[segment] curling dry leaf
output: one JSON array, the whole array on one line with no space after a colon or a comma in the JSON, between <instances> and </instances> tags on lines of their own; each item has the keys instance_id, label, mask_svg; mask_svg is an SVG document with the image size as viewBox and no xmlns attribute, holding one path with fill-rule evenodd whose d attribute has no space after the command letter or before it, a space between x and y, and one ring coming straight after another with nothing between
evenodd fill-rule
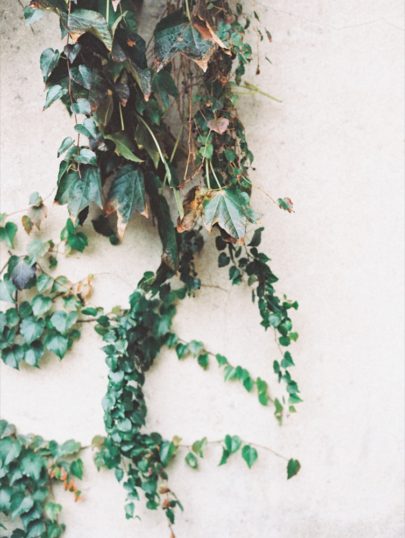
<instances>
[{"instance_id":1,"label":"curling dry leaf","mask_svg":"<svg viewBox=\"0 0 405 538\"><path fill-rule=\"evenodd\" d=\"M209 62L216 48L216 44L211 40L205 38L195 26L190 23L181 10L179 10L168 16L160 21L155 30L155 62L158 72L166 65L179 53L184 55L195 62L206 72Z\"/></svg>"},{"instance_id":2,"label":"curling dry leaf","mask_svg":"<svg viewBox=\"0 0 405 538\"><path fill-rule=\"evenodd\" d=\"M208 123L208 127L213 131L220 135L224 134L227 130L230 122L229 119L223 117L219 117L209 121Z\"/></svg>"},{"instance_id":3,"label":"curling dry leaf","mask_svg":"<svg viewBox=\"0 0 405 538\"><path fill-rule=\"evenodd\" d=\"M203 205L204 193L197 186L188 192L184 200L183 206L184 208L184 217L181 219L179 218L177 226L177 231L180 233L191 230L193 229L195 224L202 214L203 210Z\"/></svg>"}]
</instances>

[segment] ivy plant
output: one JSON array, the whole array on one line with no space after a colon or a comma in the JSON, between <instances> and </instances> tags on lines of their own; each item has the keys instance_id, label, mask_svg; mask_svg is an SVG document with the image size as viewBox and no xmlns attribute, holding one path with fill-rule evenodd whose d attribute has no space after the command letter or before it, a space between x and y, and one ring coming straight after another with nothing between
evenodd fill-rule
<instances>
[{"instance_id":1,"label":"ivy plant","mask_svg":"<svg viewBox=\"0 0 405 538\"><path fill-rule=\"evenodd\" d=\"M169 0L148 44L141 34L139 4L130 0L31 0L24 10L25 20L32 25L48 11L58 17L63 44L59 49L47 48L41 55L39 63L46 91L44 110L60 101L73 119L76 135L63 138L55 152L60 160L54 202L67 207L68 217L57 241L38 239L47 210L41 195L34 193L22 219L23 228L30 237L26 254L16 250L18 227L8 215L0 215L0 242L10 255L1 273L0 298L7 306L0 316L0 356L7 365L18 369L22 363L39 368L47 352L63 358L80 334L80 323L92 321L103 342L109 381L103 402L105 434L94 436L96 466L111 469L127 491L126 518L136 517L136 504L143 500L150 510L163 509L171 529L178 509L184 508L169 484L169 466L180 454L190 469L197 471L207 450L213 444L221 446L220 466L238 453L249 469L255 465L261 450L274 451L227 433L219 443L203 438L185 446L178 434L167 440L159 432L148 432L146 401L143 388L147 374L164 347L174 351L180 361L192 356L204 371L215 361L227 382L237 382L263 406L272 406L279 422L301 402L300 390L292 372L295 364L292 348L298 337L291 317L299 304L278 293L269 257L260 249L264 229L256 225L258 218L251 204L252 182L249 176L254 158L237 107L239 93L270 95L247 80L247 67L255 58L249 40L252 27L262 41L272 35L261 27L258 13L246 14L241 4L220 0ZM173 330L178 304L187 297L197 297L203 284L197 268L205 245L213 236L218 255L218 267L227 270L231 286L246 286L258 308L263 329L275 333L280 355L272 359L271 368L284 389L282 396L273 397L270 383L217 352L210 351L201 340L186 341ZM90 219L95 232L107 237L113 245L124 241L126 229L137 214L155 222L162 245L161 265L145 274L131 295L128 309L116 308L111 312L85 304L93 285L90 277L77 284L54 274L59 255L82 254L91 239L82 226ZM61 507L46 508L49 490L36 494L40 479L63 479L69 485L71 476L82 478L81 460L64 461L80 451L78 443L73 453L52 442L48 444L38 438L20 438L7 423L3 425L4 446L12 445L16 457L9 461L9 451L4 448L3 467L12 464L17 476L22 476L21 489L14 493L14 482L4 482L6 493L0 493L0 509L13 519L21 517L23 528L11 536L58 537L64 529L56 520ZM285 458L288 480L300 471L300 462L295 458ZM293 202L286 196L273 201L282 209L293 213ZM24 462L28 453L39 466L26 477ZM32 497L20 510L17 505L22 495ZM37 515L25 517L31 509Z\"/></svg>"},{"instance_id":2,"label":"ivy plant","mask_svg":"<svg viewBox=\"0 0 405 538\"><path fill-rule=\"evenodd\" d=\"M65 525L60 522L60 514L63 507L55 501L52 487L56 484L63 484L65 490L72 493L77 501L81 494L76 482L83 478L83 464L80 458L81 444L73 440L69 440L60 445L54 441L46 441L38 435L19 435L14 426L4 420L0 420L0 511L4 516L4 524L0 522L0 528L11 531L10 538L34 538L38 537L59 538L65 530ZM10 530L6 525L13 522L14 530Z\"/></svg>"}]
</instances>

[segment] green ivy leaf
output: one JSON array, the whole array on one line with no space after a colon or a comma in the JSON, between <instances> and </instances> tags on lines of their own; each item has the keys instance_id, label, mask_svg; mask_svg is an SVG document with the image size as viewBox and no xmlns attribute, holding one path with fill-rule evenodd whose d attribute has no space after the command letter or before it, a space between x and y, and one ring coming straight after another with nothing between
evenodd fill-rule
<instances>
[{"instance_id":1,"label":"green ivy leaf","mask_svg":"<svg viewBox=\"0 0 405 538\"><path fill-rule=\"evenodd\" d=\"M64 138L58 150L57 154L58 158L69 149L74 145L74 140L72 137L68 136L69 137Z\"/></svg>"},{"instance_id":2,"label":"green ivy leaf","mask_svg":"<svg viewBox=\"0 0 405 538\"><path fill-rule=\"evenodd\" d=\"M69 33L79 36L87 32L91 33L101 41L102 41L108 50L112 50L112 38L106 19L99 13L93 10L83 9L77 9L69 14L67 24Z\"/></svg>"},{"instance_id":3,"label":"green ivy leaf","mask_svg":"<svg viewBox=\"0 0 405 538\"><path fill-rule=\"evenodd\" d=\"M44 328L44 322L41 320L37 320L31 317L25 319L21 322L20 331L24 339L27 344L32 344L35 340L39 339L43 332Z\"/></svg>"},{"instance_id":4,"label":"green ivy leaf","mask_svg":"<svg viewBox=\"0 0 405 538\"><path fill-rule=\"evenodd\" d=\"M38 295L33 298L31 305L32 305L32 307L33 313L35 317L41 317L51 309L53 303L51 298L42 295Z\"/></svg>"},{"instance_id":5,"label":"green ivy leaf","mask_svg":"<svg viewBox=\"0 0 405 538\"><path fill-rule=\"evenodd\" d=\"M50 241L43 241L38 239L34 239L29 243L28 248L28 254L33 264L34 263L47 254L50 248Z\"/></svg>"},{"instance_id":6,"label":"green ivy leaf","mask_svg":"<svg viewBox=\"0 0 405 538\"><path fill-rule=\"evenodd\" d=\"M45 343L47 350L54 353L58 358L62 359L65 355L68 349L69 345L69 340L64 336L55 333L51 333L51 334L47 336Z\"/></svg>"},{"instance_id":7,"label":"green ivy leaf","mask_svg":"<svg viewBox=\"0 0 405 538\"><path fill-rule=\"evenodd\" d=\"M57 521L60 514L62 510L62 506L53 502L47 502L45 505L45 513L48 518L52 521Z\"/></svg>"},{"instance_id":8,"label":"green ivy leaf","mask_svg":"<svg viewBox=\"0 0 405 538\"><path fill-rule=\"evenodd\" d=\"M258 455L257 450L253 447L249 445L245 445L242 449L242 456L249 468L252 468L258 457Z\"/></svg>"},{"instance_id":9,"label":"green ivy leaf","mask_svg":"<svg viewBox=\"0 0 405 538\"><path fill-rule=\"evenodd\" d=\"M160 450L160 459L162 463L162 465L166 467L168 465L175 455L177 450L177 449L176 445L172 442L166 441L162 443Z\"/></svg>"},{"instance_id":10,"label":"green ivy leaf","mask_svg":"<svg viewBox=\"0 0 405 538\"><path fill-rule=\"evenodd\" d=\"M41 53L40 60L40 66L44 81L46 82L58 64L60 57L60 52L51 48L48 48Z\"/></svg>"},{"instance_id":11,"label":"green ivy leaf","mask_svg":"<svg viewBox=\"0 0 405 538\"><path fill-rule=\"evenodd\" d=\"M121 156L127 160L137 163L143 163L144 161L138 157L133 153L133 147L128 137L124 134L119 132L114 134L104 135L104 138L112 141L115 145L115 152L120 156Z\"/></svg>"},{"instance_id":12,"label":"green ivy leaf","mask_svg":"<svg viewBox=\"0 0 405 538\"><path fill-rule=\"evenodd\" d=\"M78 227L76 227L71 219L68 219L65 226L61 232L60 237L62 241L66 241L67 246L69 247L68 252L73 251L83 252L88 245L88 239L86 235L82 232L78 231Z\"/></svg>"},{"instance_id":13,"label":"green ivy leaf","mask_svg":"<svg viewBox=\"0 0 405 538\"><path fill-rule=\"evenodd\" d=\"M70 456L75 456L80 452L81 448L81 447L80 443L72 439L63 443L63 444L59 446L58 453L58 458L62 458Z\"/></svg>"},{"instance_id":14,"label":"green ivy leaf","mask_svg":"<svg viewBox=\"0 0 405 538\"><path fill-rule=\"evenodd\" d=\"M22 449L22 445L20 441L11 437L7 437L0 440L0 460L3 466L7 466L14 461L20 456Z\"/></svg>"},{"instance_id":15,"label":"green ivy leaf","mask_svg":"<svg viewBox=\"0 0 405 538\"><path fill-rule=\"evenodd\" d=\"M122 239L126 228L129 221L135 212L144 213L146 209L146 202L144 178L142 170L129 164L121 168L117 174L111 187L108 197L108 201L106 205L106 211L107 215L117 212L117 229L118 237Z\"/></svg>"},{"instance_id":16,"label":"green ivy leaf","mask_svg":"<svg viewBox=\"0 0 405 538\"><path fill-rule=\"evenodd\" d=\"M39 538L43 536L46 531L46 526L44 522L42 521L35 521L29 524L27 538Z\"/></svg>"},{"instance_id":17,"label":"green ivy leaf","mask_svg":"<svg viewBox=\"0 0 405 538\"><path fill-rule=\"evenodd\" d=\"M44 108L44 110L48 109L54 102L60 99L65 96L68 92L67 88L62 87L61 85L57 84L58 85L51 86L48 91L46 97Z\"/></svg>"},{"instance_id":18,"label":"green ivy leaf","mask_svg":"<svg viewBox=\"0 0 405 538\"><path fill-rule=\"evenodd\" d=\"M80 212L89 207L92 202L102 209L103 205L101 179L100 173L98 168L84 165L82 168L82 175L81 179L78 175L74 176L73 181L67 191L68 203L68 207L70 212L74 217L78 216Z\"/></svg>"},{"instance_id":19,"label":"green ivy leaf","mask_svg":"<svg viewBox=\"0 0 405 538\"><path fill-rule=\"evenodd\" d=\"M70 471L72 475L81 480L83 477L83 462L81 459L77 459L72 462L70 466Z\"/></svg>"},{"instance_id":20,"label":"green ivy leaf","mask_svg":"<svg viewBox=\"0 0 405 538\"><path fill-rule=\"evenodd\" d=\"M207 438L205 437L202 439L194 442L192 446L192 451L198 456L202 458L204 457L204 450L206 446L207 442Z\"/></svg>"},{"instance_id":21,"label":"green ivy leaf","mask_svg":"<svg viewBox=\"0 0 405 538\"><path fill-rule=\"evenodd\" d=\"M76 312L69 313L62 311L56 311L52 316L49 321L50 326L56 329L60 334L65 335L72 327L76 323L78 316Z\"/></svg>"},{"instance_id":22,"label":"green ivy leaf","mask_svg":"<svg viewBox=\"0 0 405 538\"><path fill-rule=\"evenodd\" d=\"M240 438L237 436L233 436L227 435L225 438L225 446L228 451L232 454L236 453L240 448L242 443Z\"/></svg>"},{"instance_id":23,"label":"green ivy leaf","mask_svg":"<svg viewBox=\"0 0 405 538\"><path fill-rule=\"evenodd\" d=\"M249 244L247 245L250 247L257 247L261 244L262 238L262 234L265 228L261 227L257 229L256 229L252 238Z\"/></svg>"},{"instance_id":24,"label":"green ivy leaf","mask_svg":"<svg viewBox=\"0 0 405 538\"><path fill-rule=\"evenodd\" d=\"M216 223L232 237L236 239L242 239L246 234L247 223L255 220L254 215L249 205L249 199L247 195L238 191L229 189L226 189L213 193L211 197L204 202L204 209L203 218L204 224L209 232Z\"/></svg>"},{"instance_id":25,"label":"green ivy leaf","mask_svg":"<svg viewBox=\"0 0 405 538\"><path fill-rule=\"evenodd\" d=\"M38 481L41 475L41 473L45 468L44 460L39 456L33 453L29 453L25 455L21 461L20 469L22 474L34 480Z\"/></svg>"},{"instance_id":26,"label":"green ivy leaf","mask_svg":"<svg viewBox=\"0 0 405 538\"><path fill-rule=\"evenodd\" d=\"M188 453L185 458L187 465L193 469L197 469L198 467L198 462L197 458L192 452L188 452Z\"/></svg>"},{"instance_id":27,"label":"green ivy leaf","mask_svg":"<svg viewBox=\"0 0 405 538\"><path fill-rule=\"evenodd\" d=\"M31 25L40 20L44 15L44 13L38 9L31 7L28 6L24 8L24 13L23 11L25 21L27 25Z\"/></svg>"},{"instance_id":28,"label":"green ivy leaf","mask_svg":"<svg viewBox=\"0 0 405 538\"><path fill-rule=\"evenodd\" d=\"M295 459L291 459L288 461L287 468L287 479L290 479L296 475L297 475L301 468L301 465L299 461Z\"/></svg>"},{"instance_id":29,"label":"green ivy leaf","mask_svg":"<svg viewBox=\"0 0 405 538\"><path fill-rule=\"evenodd\" d=\"M3 227L0 227L0 241L5 241L8 247L10 248L14 248L14 242L18 229L15 223L11 222L7 222Z\"/></svg>"},{"instance_id":30,"label":"green ivy leaf","mask_svg":"<svg viewBox=\"0 0 405 538\"><path fill-rule=\"evenodd\" d=\"M15 302L15 298L16 288L12 282L8 278L4 277L0 282L0 301L8 302L9 303L13 303Z\"/></svg>"}]
</instances>

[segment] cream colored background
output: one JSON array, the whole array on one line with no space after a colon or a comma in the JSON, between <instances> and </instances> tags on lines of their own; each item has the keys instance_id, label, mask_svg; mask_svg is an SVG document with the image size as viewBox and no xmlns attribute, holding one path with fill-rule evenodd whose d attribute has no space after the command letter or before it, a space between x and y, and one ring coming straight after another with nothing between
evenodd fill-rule
<instances>
[{"instance_id":1,"label":"cream colored background","mask_svg":"<svg viewBox=\"0 0 405 538\"><path fill-rule=\"evenodd\" d=\"M281 276L279 289L300 300L301 309L295 318L301 337L296 347L297 373L306 402L281 430L270 413L236 386L224 384L215 366L206 374L193 362L179 363L170 352L157 360L146 386L150 409L150 426L169 436L180 434L186 443L207 434L213 440L231 432L301 460L303 468L299 476L287 483L283 461L264 453L251 473L238 458L225 468L217 468L218 450L211 449L198 474L180 465L173 467L171 484L185 504L185 514L178 517L177 538L399 538L403 536L402 489L403 378L402 359L402 220L403 24L402 1L390 0L290 0L258 1L256 7L273 33L274 43L265 47L273 65L263 62L263 77L249 79L283 100L280 106L260 97L243 97L240 105L256 160L255 183L275 197L290 195L297 210L292 216L277 209L258 189L253 200L266 228L265 244L273 259L274 270ZM23 25L21 8L16 0L0 0L1 35L1 211L24 208L29 193L36 190L49 195L55 183L58 163L55 152L62 138L72 131L72 123L59 104L42 113L43 87L38 63L41 50L59 44L56 18L48 17L31 30ZM103 432L101 401L106 386L106 371L98 337L90 329L64 361L51 360L41 371L14 371L1 366L1 414L25 432L33 431L58 440L74 437L87 444L94 434ZM271 336L262 332L246 289L230 289L225 274L215 269L215 250L207 246L208 258L200 268L204 283L222 286L223 290L204 288L199 298L182 305L177 326L183 337L198 338L269 379L275 351ZM83 256L66 259L61 269L75 280L94 272L97 290L93 302L111 306L124 303L144 269L157 267L160 251L155 229L140 219L130 226L124 245L114 249L103 238L94 238ZM142 513L142 522L125 521L123 514L123 491L110 473L96 473L88 453L83 502L77 505L61 492L67 526L66 538L160 538L169 534L160 513ZM45 231L56 237L66 210L54 208Z\"/></svg>"}]
</instances>

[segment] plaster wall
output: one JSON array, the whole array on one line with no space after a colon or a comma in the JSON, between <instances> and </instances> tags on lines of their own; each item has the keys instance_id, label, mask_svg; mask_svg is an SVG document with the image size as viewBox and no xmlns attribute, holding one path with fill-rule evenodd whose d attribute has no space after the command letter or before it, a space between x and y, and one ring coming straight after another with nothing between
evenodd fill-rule
<instances>
[{"instance_id":1,"label":"plaster wall","mask_svg":"<svg viewBox=\"0 0 405 538\"><path fill-rule=\"evenodd\" d=\"M296 345L297 371L305 402L280 430L270 412L234 385L225 385L215 366L206 374L193 361L181 363L169 352L162 355L149 375L146 387L150 408L150 427L170 437L179 433L186 443L206 435L213 440L231 432L301 460L303 469L296 479L286 482L284 462L264 453L250 473L239 458L218 469L218 450L212 448L197 474L181 464L173 466L171 484L185 504L185 513L178 516L177 538L399 538L403 536L403 390L402 342L403 156L402 152L403 96L403 2L394 0L291 0L253 1L274 37L261 53L270 56L271 66L262 58L262 77L249 79L283 100L281 105L259 96L241 98L241 109L256 160L254 204L266 228L265 247L272 255L274 271L282 277L278 288L301 302L295 321L301 337ZM60 46L56 19L44 18L32 31L22 22L22 10L17 0L0 0L1 46L1 211L9 212L26 207L28 193L37 190L51 199L58 167L56 151L61 140L73 131L71 122L60 104L42 113L44 95L39 66L39 53L48 46ZM98 338L88 326L82 339L62 362L51 360L41 371L13 371L1 365L1 415L27 433L32 431L61 441L73 437L88 445L93 435L103 432L101 401L106 385L106 367ZM223 353L265 378L272 378L271 365L276 352L271 337L260 330L258 316L246 289L230 289L226 276L216 269L215 250L207 245L208 259L199 267L204 283L221 286L221 290L205 287L199 297L182 305L176 325L184 338L204 339L211 348ZM139 218L129 228L124 244L116 248L92 234L90 248L82 255L64 260L60 269L75 281L94 273L96 288L94 303L107 307L125 303L144 270L158 266L160 250L154 227ZM66 538L156 538L169 535L163 516L141 512L142 522L124 520L123 511L124 492L109 472L97 473L87 453L83 503L76 504L60 491L67 527ZM263 190L275 197L291 196L297 212L289 216L270 203ZM53 208L44 232L56 236L66 216L64 208Z\"/></svg>"}]
</instances>

